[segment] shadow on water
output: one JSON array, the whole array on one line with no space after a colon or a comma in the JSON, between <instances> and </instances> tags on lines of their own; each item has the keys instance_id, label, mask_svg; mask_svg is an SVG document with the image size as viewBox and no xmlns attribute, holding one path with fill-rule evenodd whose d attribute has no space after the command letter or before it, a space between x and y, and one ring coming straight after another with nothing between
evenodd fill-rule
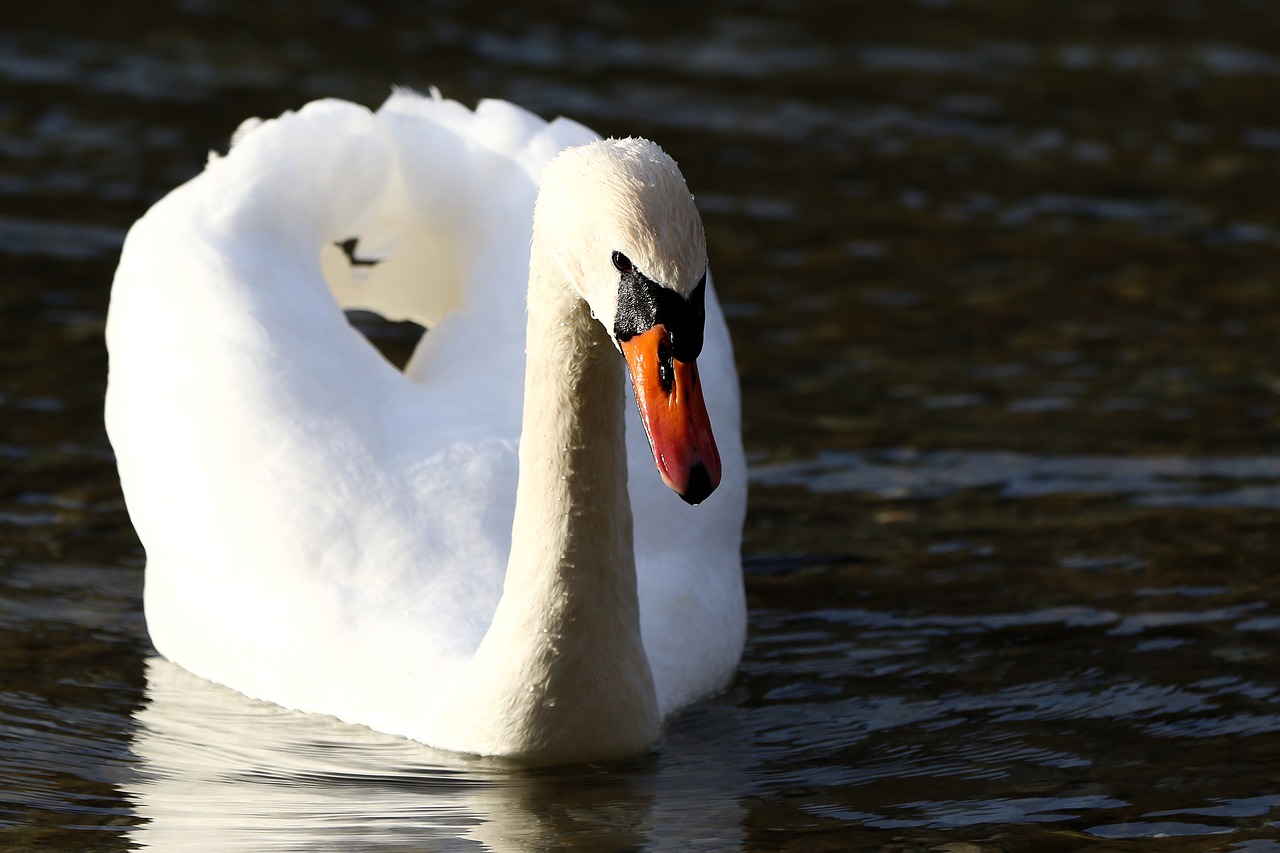
<instances>
[{"instance_id":1,"label":"shadow on water","mask_svg":"<svg viewBox=\"0 0 1280 853\"><path fill-rule=\"evenodd\" d=\"M16 849L965 850L1280 850L1280 592L1273 568L1280 545L1280 98L1280 11L1254 2L726 2L700 6L547 3L484 11L452 3L84 3L67 0L15 9L0 40L0 634L0 847ZM651 135L674 154L696 190L742 376L753 489L745 543L752 638L734 689L675 718L658 754L618 764L535 771L441 755L402 740L252 702L154 659L140 611L143 556L128 522L101 423L107 288L125 230L157 197L193 174L245 116L274 114L325 94L378 104L392 83L440 88L465 102L503 96L547 115L568 114L606 133ZM404 349L403 329L369 326L380 346Z\"/></svg>"}]
</instances>

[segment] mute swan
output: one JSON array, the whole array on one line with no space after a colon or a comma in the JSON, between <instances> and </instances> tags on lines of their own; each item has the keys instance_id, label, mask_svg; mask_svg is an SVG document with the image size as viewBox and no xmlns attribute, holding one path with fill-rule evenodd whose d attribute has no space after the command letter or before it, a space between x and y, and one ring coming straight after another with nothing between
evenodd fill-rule
<instances>
[{"instance_id":1,"label":"mute swan","mask_svg":"<svg viewBox=\"0 0 1280 853\"><path fill-rule=\"evenodd\" d=\"M255 697L461 752L555 762L625 755L650 749L671 711L724 688L738 664L746 633L740 549L746 490L735 371L727 331L708 272L701 221L675 161L644 139L604 140L565 118L548 124L504 101L483 101L474 112L440 97L397 92L376 112L332 99L238 130L230 152L156 204L129 232L113 286L106 333L111 361L105 416L131 517L147 552L145 612L156 650L191 671ZM346 321L342 308L361 308L428 326L403 373L392 366ZM355 238L352 259L335 247Z\"/></svg>"}]
</instances>

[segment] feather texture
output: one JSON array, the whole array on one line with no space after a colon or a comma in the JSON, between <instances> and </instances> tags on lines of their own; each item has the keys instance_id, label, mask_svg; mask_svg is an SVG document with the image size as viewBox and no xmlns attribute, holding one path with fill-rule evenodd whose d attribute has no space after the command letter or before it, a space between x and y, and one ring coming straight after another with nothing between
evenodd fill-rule
<instances>
[{"instance_id":1,"label":"feather texture","mask_svg":"<svg viewBox=\"0 0 1280 853\"><path fill-rule=\"evenodd\" d=\"M491 731L458 733L457 709L477 706L477 671L496 672L491 653L478 654L502 602L511 552L526 392L526 312L533 213L544 168L561 151L596 139L586 128L561 118L549 124L504 101L485 101L473 111L440 97L398 92L376 113L346 102L322 101L240 131L230 152L156 204L129 232L113 288L107 331L111 365L105 415L130 513L147 553L145 607L156 649L193 672L262 699L464 751L537 755L539 749ZM634 405L626 403L619 484L630 517L640 630L652 680L656 719L727 684L742 651L745 627L739 548L746 495L736 378L725 321L709 281L701 378L724 464L724 486L703 507L687 508L658 479ZM343 308L362 308L429 326L404 372L393 368L345 319ZM681 240L658 236L644 257L679 287L692 288L706 258ZM619 201L584 190L583 208L598 221ZM353 238L371 266L351 263L336 244ZM596 242L577 233L558 244L577 248Z\"/></svg>"}]
</instances>

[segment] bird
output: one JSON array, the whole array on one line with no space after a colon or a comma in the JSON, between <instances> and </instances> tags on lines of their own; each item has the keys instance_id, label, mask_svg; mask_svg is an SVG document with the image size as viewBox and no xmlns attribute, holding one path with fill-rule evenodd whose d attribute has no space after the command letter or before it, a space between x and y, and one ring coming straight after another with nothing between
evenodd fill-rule
<instances>
[{"instance_id":1,"label":"bird","mask_svg":"<svg viewBox=\"0 0 1280 853\"><path fill-rule=\"evenodd\" d=\"M439 94L397 90L376 110L337 99L317 100L271 120L247 119L199 174L158 201L129 229L112 285L105 333L109 358L105 419L129 515L146 554L143 610L157 652L191 672L256 699L406 737L446 751L546 764L618 758L653 750L676 710L724 690L739 667L747 633L741 550L747 491L738 381L729 334L709 270L704 226L679 165L656 144L636 137L605 139L566 117L548 122L506 100L483 100L472 109ZM351 324L353 309L418 324L424 331L403 368L392 364Z\"/></svg>"}]
</instances>

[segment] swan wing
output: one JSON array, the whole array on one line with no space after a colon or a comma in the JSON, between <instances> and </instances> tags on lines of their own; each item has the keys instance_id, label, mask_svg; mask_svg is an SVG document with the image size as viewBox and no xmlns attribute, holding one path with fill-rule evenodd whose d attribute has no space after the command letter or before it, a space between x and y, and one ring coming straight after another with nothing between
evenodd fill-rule
<instances>
[{"instance_id":1,"label":"swan wing","mask_svg":"<svg viewBox=\"0 0 1280 853\"><path fill-rule=\"evenodd\" d=\"M147 552L146 611L156 648L193 671L260 697L408 733L395 716L417 716L483 634L501 590L514 499L523 359L523 310L529 227L539 162L589 131L567 122L543 124L517 108L494 101L473 113L444 99L397 93L378 114L337 100L317 102L240 134L232 150L160 202L130 230L114 283L107 330L110 365L106 418L131 516ZM413 360L412 378L396 370L348 323L342 309L355 305L434 324ZM356 236L361 253L452 253L449 264L377 264L365 280L334 244Z\"/></svg>"},{"instance_id":2,"label":"swan wing","mask_svg":"<svg viewBox=\"0 0 1280 853\"><path fill-rule=\"evenodd\" d=\"M530 223L540 170L560 149L594 139L592 131L562 118L548 124L505 101L484 101L473 111L438 96L397 92L376 112L339 101L321 101L239 132L232 150L155 205L129 232L113 287L106 334L111 363L105 416L129 510L147 553L146 612L153 643L167 658L247 694L430 741L427 721L484 635L501 593L514 507L522 391ZM628 449L644 637L664 713L723 685L738 663L744 630L739 551L745 491L736 379L723 316L708 292L706 350L699 363L724 465L724 486L707 504L692 512L660 483L638 419L628 416ZM389 364L345 319L346 308L362 308L429 327L403 373Z\"/></svg>"}]
</instances>

